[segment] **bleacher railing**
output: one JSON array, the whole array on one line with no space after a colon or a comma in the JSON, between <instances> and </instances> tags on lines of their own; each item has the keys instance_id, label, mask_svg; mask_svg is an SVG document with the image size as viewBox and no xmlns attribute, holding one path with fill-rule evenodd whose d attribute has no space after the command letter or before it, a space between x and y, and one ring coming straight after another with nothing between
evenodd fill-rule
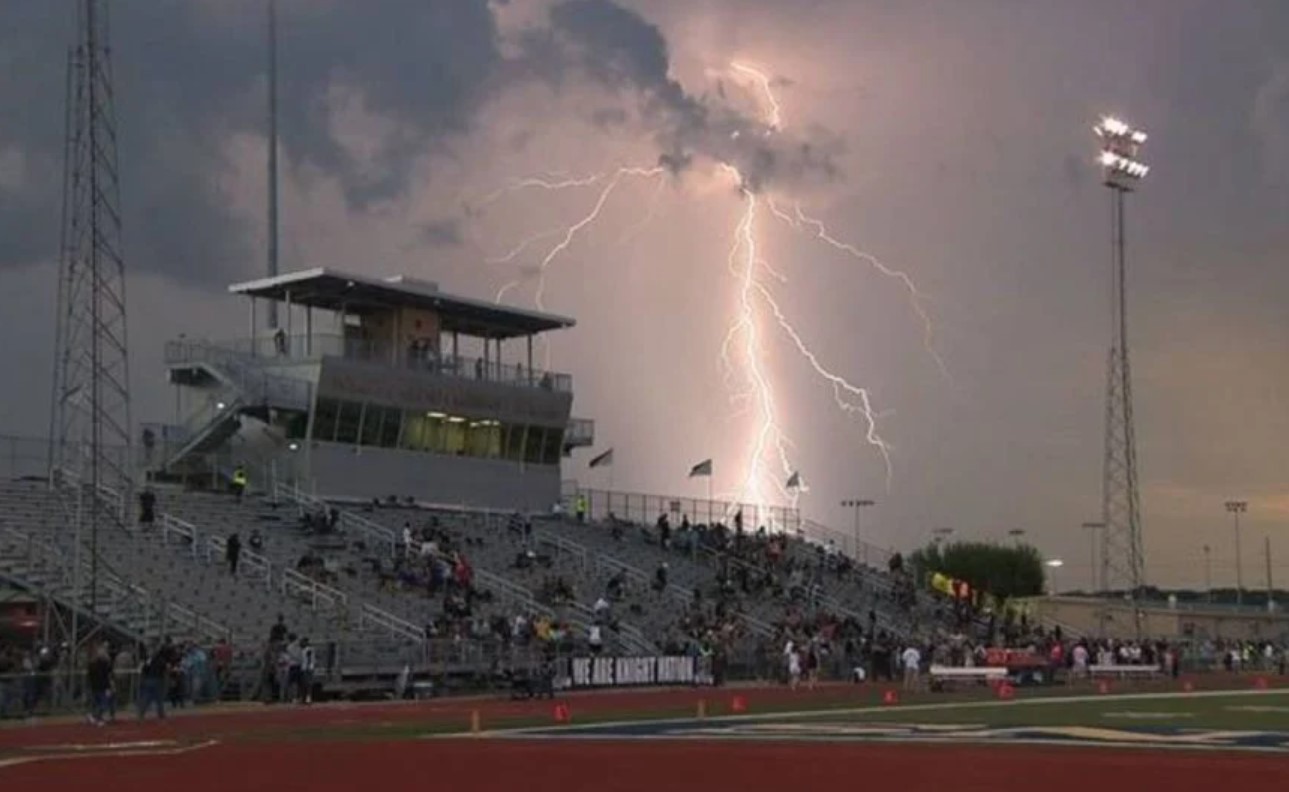
<instances>
[{"instance_id":1,"label":"bleacher railing","mask_svg":"<svg viewBox=\"0 0 1289 792\"><path fill-rule=\"evenodd\" d=\"M259 584L266 588L272 588L272 564L266 557L253 551L242 549L239 554L238 563L238 576L250 582ZM227 563L227 540L220 536L210 536L204 544L204 558L206 562L218 565Z\"/></svg>"},{"instance_id":2,"label":"bleacher railing","mask_svg":"<svg viewBox=\"0 0 1289 792\"><path fill-rule=\"evenodd\" d=\"M325 334L287 336L280 341L272 337L213 341L189 339L168 341L165 346L165 362L170 365L234 358L271 363L310 362L329 357L366 362L402 369L426 371L443 376L492 382L514 386L568 392L572 388L570 375L531 368L515 363L508 364L464 356L434 355L399 347L386 343Z\"/></svg>"},{"instance_id":3,"label":"bleacher railing","mask_svg":"<svg viewBox=\"0 0 1289 792\"><path fill-rule=\"evenodd\" d=\"M586 570L588 566L589 553L586 547L576 542L545 531L534 531L534 540L539 543L543 543L554 547L559 555L570 557L575 561L579 569Z\"/></svg>"},{"instance_id":4,"label":"bleacher railing","mask_svg":"<svg viewBox=\"0 0 1289 792\"><path fill-rule=\"evenodd\" d=\"M340 590L325 584L292 569L283 568L279 585L282 593L308 603L313 610L321 608L332 610L345 608L348 604L348 595Z\"/></svg>"},{"instance_id":5,"label":"bleacher railing","mask_svg":"<svg viewBox=\"0 0 1289 792\"><path fill-rule=\"evenodd\" d=\"M345 532L361 536L379 552L390 558L394 557L401 540L392 529L347 509L339 509L339 527ZM295 503L299 506L323 514L328 513L332 506L328 502L307 493L297 487L285 482L275 481L272 486L275 499L284 500Z\"/></svg>"},{"instance_id":6,"label":"bleacher railing","mask_svg":"<svg viewBox=\"0 0 1289 792\"><path fill-rule=\"evenodd\" d=\"M865 565L884 570L893 553L889 550L857 538L854 533L841 530L810 520L803 520L801 534L803 538L815 544L826 545L830 543L840 552Z\"/></svg>"},{"instance_id":7,"label":"bleacher railing","mask_svg":"<svg viewBox=\"0 0 1289 792\"><path fill-rule=\"evenodd\" d=\"M398 635L415 642L425 642L426 638L424 629L383 609L364 603L360 610L359 619L360 627L378 627L391 634Z\"/></svg>"},{"instance_id":8,"label":"bleacher railing","mask_svg":"<svg viewBox=\"0 0 1289 792\"><path fill-rule=\"evenodd\" d=\"M563 507L568 514L575 514L579 498L585 498L589 520L606 520L611 515L618 519L635 523L652 524L662 515L666 515L675 527L686 517L694 524L708 524L721 523L732 525L736 515L742 511L745 530L754 531L763 526L772 531L795 534L801 529L800 511L791 507L770 506L713 499L699 499L673 496L583 488L573 482L565 482L563 496Z\"/></svg>"},{"instance_id":9,"label":"bleacher railing","mask_svg":"<svg viewBox=\"0 0 1289 792\"><path fill-rule=\"evenodd\" d=\"M96 618L108 621L127 634L146 640L168 634L185 635L208 640L231 639L231 632L225 625L167 599L157 597L141 586L117 579L101 570L91 586L89 559L79 559L80 577L76 575L77 562L61 549L16 529L5 527L0 529L0 542L21 554L27 565L25 577L20 569L17 577L30 581L40 579L39 587L49 596L64 601Z\"/></svg>"}]
</instances>

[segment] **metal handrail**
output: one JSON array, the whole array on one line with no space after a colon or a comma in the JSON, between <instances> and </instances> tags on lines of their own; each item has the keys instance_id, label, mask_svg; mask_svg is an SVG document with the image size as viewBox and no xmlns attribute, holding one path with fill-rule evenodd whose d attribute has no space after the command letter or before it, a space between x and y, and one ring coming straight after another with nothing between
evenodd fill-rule
<instances>
[{"instance_id":1,"label":"metal handrail","mask_svg":"<svg viewBox=\"0 0 1289 792\"><path fill-rule=\"evenodd\" d=\"M556 616L555 611L551 608L541 603L534 598L530 590L507 579L483 569L474 569L474 580L484 588L508 595L532 612L541 614L552 618Z\"/></svg>"},{"instance_id":2,"label":"metal handrail","mask_svg":"<svg viewBox=\"0 0 1289 792\"><path fill-rule=\"evenodd\" d=\"M188 339L167 341L164 351L166 365L186 364L196 362L236 360L245 364L303 362L317 361L327 357L373 363L395 368L428 371L444 376L488 381L512 386L536 388L560 392L571 391L571 375L464 356L416 354L388 343L349 338L332 334L313 334L308 336L287 336L282 345L273 337L214 341Z\"/></svg>"},{"instance_id":3,"label":"metal handrail","mask_svg":"<svg viewBox=\"0 0 1289 792\"><path fill-rule=\"evenodd\" d=\"M613 570L619 570L625 572L629 577L641 582L647 586L652 584L653 578L641 569L629 563L603 553L597 554L597 567L606 567Z\"/></svg>"},{"instance_id":4,"label":"metal handrail","mask_svg":"<svg viewBox=\"0 0 1289 792\"><path fill-rule=\"evenodd\" d=\"M588 566L589 553L586 546L545 531L534 531L534 538L539 542L543 542L553 545L561 552L573 556L576 560L579 568L585 570Z\"/></svg>"},{"instance_id":5,"label":"metal handrail","mask_svg":"<svg viewBox=\"0 0 1289 792\"><path fill-rule=\"evenodd\" d=\"M253 581L261 579L266 588L272 588L272 563L264 556L251 550L243 549L239 555L239 566L244 565L248 573L246 577ZM227 558L227 539L221 536L211 535L205 544L205 558L208 563L221 563Z\"/></svg>"},{"instance_id":6,"label":"metal handrail","mask_svg":"<svg viewBox=\"0 0 1289 792\"><path fill-rule=\"evenodd\" d=\"M360 612L360 626L373 624L384 629L388 632L413 640L419 643L425 643L427 640L424 628L420 628L411 622L383 609L379 608L368 603L363 603Z\"/></svg>"},{"instance_id":7,"label":"metal handrail","mask_svg":"<svg viewBox=\"0 0 1289 792\"><path fill-rule=\"evenodd\" d=\"M123 603L135 602L142 606L144 623L143 637L150 633L152 603L159 602L148 590L138 584L121 580L112 575L100 572L96 587L107 596L106 600L98 599L99 604L115 611ZM68 586L74 575L73 563L62 550L29 534L10 527L2 527L0 532L25 545L29 561L38 561L42 566L51 565L58 578L58 586ZM184 617L181 621L189 625L203 637L228 638L232 634L224 625L206 616L171 601L160 602L162 627L165 628L165 615L172 611ZM61 594L78 608L86 608L85 597L96 598L87 587L77 591L67 591ZM84 570L91 562L82 558L79 564Z\"/></svg>"},{"instance_id":8,"label":"metal handrail","mask_svg":"<svg viewBox=\"0 0 1289 792\"><path fill-rule=\"evenodd\" d=\"M395 555L399 541L397 534L391 529L374 521L348 510L338 509L341 528L347 530L351 529L373 541L385 550L391 558ZM297 487L285 482L275 481L273 485L274 498L283 498L304 507L325 512L334 507L326 501L305 492Z\"/></svg>"},{"instance_id":9,"label":"metal handrail","mask_svg":"<svg viewBox=\"0 0 1289 792\"><path fill-rule=\"evenodd\" d=\"M199 552L198 541L198 533L196 527L185 521L166 513L161 515L160 525L163 544L169 545L171 536L176 536L183 540L187 540L190 554L196 558Z\"/></svg>"},{"instance_id":10,"label":"metal handrail","mask_svg":"<svg viewBox=\"0 0 1289 792\"><path fill-rule=\"evenodd\" d=\"M309 597L310 606L315 610L321 605L327 608L344 607L348 605L348 595L340 590L317 581L290 568L283 568L280 581L280 590L287 595L306 593Z\"/></svg>"}]
</instances>

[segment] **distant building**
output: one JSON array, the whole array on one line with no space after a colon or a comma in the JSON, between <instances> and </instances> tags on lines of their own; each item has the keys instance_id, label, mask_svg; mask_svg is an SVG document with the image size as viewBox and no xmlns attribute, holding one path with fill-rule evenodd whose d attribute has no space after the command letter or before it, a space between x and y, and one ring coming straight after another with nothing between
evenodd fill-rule
<instances>
[{"instance_id":1,"label":"distant building","mask_svg":"<svg viewBox=\"0 0 1289 792\"><path fill-rule=\"evenodd\" d=\"M229 292L249 298L251 336L222 342L181 338L165 345L169 378L188 408L181 424L144 426L146 461L154 476L221 485L242 464L256 489L279 481L330 497L419 499L428 502L504 508L547 508L560 498L560 460L574 448L592 443L593 424L570 418L573 397L571 377L533 367L534 339L540 334L573 327L575 320L446 294L435 284L402 277L380 279L314 268L232 286ZM282 321L278 331L258 330L257 309L265 301L278 302Z\"/></svg>"}]
</instances>

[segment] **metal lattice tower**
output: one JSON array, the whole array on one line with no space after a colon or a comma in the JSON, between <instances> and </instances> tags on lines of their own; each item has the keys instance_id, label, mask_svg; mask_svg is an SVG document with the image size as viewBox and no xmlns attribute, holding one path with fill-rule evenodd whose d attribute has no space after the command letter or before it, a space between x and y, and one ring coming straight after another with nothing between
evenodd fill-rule
<instances>
[{"instance_id":1,"label":"metal lattice tower","mask_svg":"<svg viewBox=\"0 0 1289 792\"><path fill-rule=\"evenodd\" d=\"M1125 197L1150 169L1137 159L1146 134L1114 118L1105 118L1095 127L1102 144L1100 160L1104 173L1104 184L1111 189L1113 257L1112 284L1112 337L1108 360L1102 502L1101 587L1107 591L1123 589L1135 596L1144 584L1144 562L1127 322L1124 210Z\"/></svg>"},{"instance_id":2,"label":"metal lattice tower","mask_svg":"<svg viewBox=\"0 0 1289 792\"><path fill-rule=\"evenodd\" d=\"M61 545L72 550L78 598L88 585L90 611L95 610L100 568L98 547L101 533L123 527L132 492L131 422L126 324L125 269L122 252L117 143L106 0L77 0L77 40L69 53L62 241L60 254L59 307L51 419L50 482L60 505Z\"/></svg>"}]
</instances>

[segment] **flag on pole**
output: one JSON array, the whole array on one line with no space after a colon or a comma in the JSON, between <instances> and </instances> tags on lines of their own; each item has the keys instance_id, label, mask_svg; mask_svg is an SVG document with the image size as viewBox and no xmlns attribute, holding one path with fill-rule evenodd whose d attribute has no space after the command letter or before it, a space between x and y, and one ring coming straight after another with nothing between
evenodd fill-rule
<instances>
[{"instance_id":1,"label":"flag on pole","mask_svg":"<svg viewBox=\"0 0 1289 792\"><path fill-rule=\"evenodd\" d=\"M612 466L614 449L610 448L589 461L589 468L594 468L602 466Z\"/></svg>"},{"instance_id":2,"label":"flag on pole","mask_svg":"<svg viewBox=\"0 0 1289 792\"><path fill-rule=\"evenodd\" d=\"M692 467L689 473L689 477L707 476L708 477L712 476L713 468L713 462L710 458Z\"/></svg>"},{"instance_id":3,"label":"flag on pole","mask_svg":"<svg viewBox=\"0 0 1289 792\"><path fill-rule=\"evenodd\" d=\"M800 473L794 471L788 479L785 485L787 489L799 489L802 487L802 483Z\"/></svg>"}]
</instances>

